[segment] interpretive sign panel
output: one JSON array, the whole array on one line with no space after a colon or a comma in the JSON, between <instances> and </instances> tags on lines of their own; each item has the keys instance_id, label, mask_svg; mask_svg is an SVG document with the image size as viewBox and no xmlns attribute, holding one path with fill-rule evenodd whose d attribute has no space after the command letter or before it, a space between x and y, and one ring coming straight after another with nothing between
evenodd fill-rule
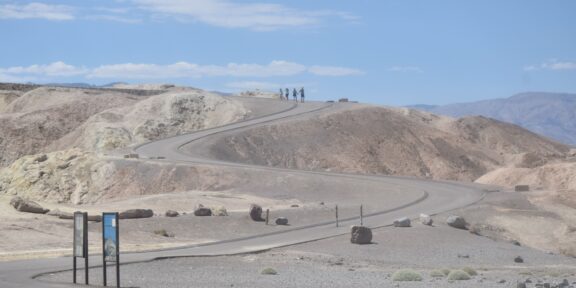
<instances>
[{"instance_id":1,"label":"interpretive sign panel","mask_svg":"<svg viewBox=\"0 0 576 288\"><path fill-rule=\"evenodd\" d=\"M103 213L103 227L104 255L105 261L112 262L116 262L118 254L118 234L117 236L118 228L118 213Z\"/></svg>"},{"instance_id":2,"label":"interpretive sign panel","mask_svg":"<svg viewBox=\"0 0 576 288\"><path fill-rule=\"evenodd\" d=\"M76 258L84 258L85 266L85 283L88 284L89 282L88 277L89 279L88 258L89 257L88 250L88 214L85 212L75 212L73 218L74 222L73 249L73 283L77 283L77 262Z\"/></svg>"},{"instance_id":3,"label":"interpretive sign panel","mask_svg":"<svg viewBox=\"0 0 576 288\"><path fill-rule=\"evenodd\" d=\"M120 266L119 243L119 222L118 224L119 217L119 213L102 213L102 228L103 262L103 282L104 286L107 286L107 262L116 262L116 286L120 288Z\"/></svg>"},{"instance_id":4,"label":"interpretive sign panel","mask_svg":"<svg viewBox=\"0 0 576 288\"><path fill-rule=\"evenodd\" d=\"M87 217L86 213L78 212L74 212L74 240L73 253L75 257L85 258L87 253L87 238L85 234L87 234Z\"/></svg>"}]
</instances>

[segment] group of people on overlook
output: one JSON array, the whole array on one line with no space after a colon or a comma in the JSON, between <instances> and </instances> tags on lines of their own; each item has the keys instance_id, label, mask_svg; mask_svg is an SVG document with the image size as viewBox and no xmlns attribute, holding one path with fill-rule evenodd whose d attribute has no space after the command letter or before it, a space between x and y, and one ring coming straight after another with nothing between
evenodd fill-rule
<instances>
[{"instance_id":1,"label":"group of people on overlook","mask_svg":"<svg viewBox=\"0 0 576 288\"><path fill-rule=\"evenodd\" d=\"M304 102L305 96L304 92L304 88L303 87L298 90L295 89L297 88L293 88L292 94L293 98L293 100L297 102L298 100L298 94L300 94L300 100L303 104ZM280 91L279 96L280 100L289 100L290 89L289 88L285 88L283 91L282 87L279 91Z\"/></svg>"}]
</instances>

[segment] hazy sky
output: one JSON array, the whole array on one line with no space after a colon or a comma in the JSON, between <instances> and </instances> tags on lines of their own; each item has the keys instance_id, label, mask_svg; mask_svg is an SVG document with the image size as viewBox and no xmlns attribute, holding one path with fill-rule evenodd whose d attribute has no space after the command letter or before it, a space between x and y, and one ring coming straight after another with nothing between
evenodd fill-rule
<instances>
[{"instance_id":1,"label":"hazy sky","mask_svg":"<svg viewBox=\"0 0 576 288\"><path fill-rule=\"evenodd\" d=\"M81 82L100 84L118 81L186 84L205 89L232 92L258 88L274 91L281 87L306 87L308 98L322 100L346 97L363 102L393 105L422 104L441 104L504 97L524 91L576 92L576 0L481 0L475 1L449 0L294 0L290 1L190 0L156 0L8 1L0 0L0 81L19 82Z\"/></svg>"}]
</instances>

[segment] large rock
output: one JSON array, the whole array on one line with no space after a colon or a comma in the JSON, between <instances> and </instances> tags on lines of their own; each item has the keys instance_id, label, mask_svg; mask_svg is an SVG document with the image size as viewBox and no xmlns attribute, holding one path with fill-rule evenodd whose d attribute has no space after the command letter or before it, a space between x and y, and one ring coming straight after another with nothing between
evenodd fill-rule
<instances>
[{"instance_id":1,"label":"large rock","mask_svg":"<svg viewBox=\"0 0 576 288\"><path fill-rule=\"evenodd\" d=\"M48 210L50 209L46 209L41 206L37 203L33 201L24 200L24 199L18 196L15 197L10 200L10 205L14 207L17 211L31 213L44 214L50 211Z\"/></svg>"},{"instance_id":2,"label":"large rock","mask_svg":"<svg viewBox=\"0 0 576 288\"><path fill-rule=\"evenodd\" d=\"M250 218L254 221L265 221L262 217L262 207L256 204L252 204L251 203L249 212Z\"/></svg>"},{"instance_id":3,"label":"large rock","mask_svg":"<svg viewBox=\"0 0 576 288\"><path fill-rule=\"evenodd\" d=\"M97 222L101 222L102 220L102 216L100 215L90 215L89 213L88 217L88 221Z\"/></svg>"},{"instance_id":4,"label":"large rock","mask_svg":"<svg viewBox=\"0 0 576 288\"><path fill-rule=\"evenodd\" d=\"M406 217L402 217L394 221L394 227L411 227L411 221L410 219Z\"/></svg>"},{"instance_id":5,"label":"large rock","mask_svg":"<svg viewBox=\"0 0 576 288\"><path fill-rule=\"evenodd\" d=\"M199 204L198 207L195 208L194 213L195 216L211 216L212 214L211 208L205 207L201 204Z\"/></svg>"},{"instance_id":6,"label":"large rock","mask_svg":"<svg viewBox=\"0 0 576 288\"><path fill-rule=\"evenodd\" d=\"M452 215L447 218L446 223L450 226L459 229L467 229L467 223L463 217L459 216Z\"/></svg>"},{"instance_id":7,"label":"large rock","mask_svg":"<svg viewBox=\"0 0 576 288\"><path fill-rule=\"evenodd\" d=\"M370 244L372 240L372 232L370 228L363 226L352 226L351 229L351 243L358 244Z\"/></svg>"},{"instance_id":8,"label":"large rock","mask_svg":"<svg viewBox=\"0 0 576 288\"><path fill-rule=\"evenodd\" d=\"M148 218L153 217L154 214L152 209L131 209L120 213L119 216L120 219L129 219Z\"/></svg>"},{"instance_id":9,"label":"large rock","mask_svg":"<svg viewBox=\"0 0 576 288\"><path fill-rule=\"evenodd\" d=\"M172 210L168 210L165 212L165 216L168 217L175 217L179 216L179 212Z\"/></svg>"},{"instance_id":10,"label":"large rock","mask_svg":"<svg viewBox=\"0 0 576 288\"><path fill-rule=\"evenodd\" d=\"M284 217L279 217L278 219L277 217L275 221L276 225L288 225L288 219Z\"/></svg>"},{"instance_id":11,"label":"large rock","mask_svg":"<svg viewBox=\"0 0 576 288\"><path fill-rule=\"evenodd\" d=\"M211 208L212 214L214 216L228 216L228 214L227 209L223 206L216 206Z\"/></svg>"},{"instance_id":12,"label":"large rock","mask_svg":"<svg viewBox=\"0 0 576 288\"><path fill-rule=\"evenodd\" d=\"M424 214L420 214L420 222L424 225L426 225L431 226L433 223L433 221L430 215Z\"/></svg>"}]
</instances>

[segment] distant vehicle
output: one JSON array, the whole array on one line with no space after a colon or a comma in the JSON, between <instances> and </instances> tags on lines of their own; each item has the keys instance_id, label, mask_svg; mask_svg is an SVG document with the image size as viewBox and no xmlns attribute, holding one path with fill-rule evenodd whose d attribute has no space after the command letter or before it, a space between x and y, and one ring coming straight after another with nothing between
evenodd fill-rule
<instances>
[{"instance_id":1,"label":"distant vehicle","mask_svg":"<svg viewBox=\"0 0 576 288\"><path fill-rule=\"evenodd\" d=\"M337 101L340 102L349 102L348 98L341 98Z\"/></svg>"}]
</instances>

